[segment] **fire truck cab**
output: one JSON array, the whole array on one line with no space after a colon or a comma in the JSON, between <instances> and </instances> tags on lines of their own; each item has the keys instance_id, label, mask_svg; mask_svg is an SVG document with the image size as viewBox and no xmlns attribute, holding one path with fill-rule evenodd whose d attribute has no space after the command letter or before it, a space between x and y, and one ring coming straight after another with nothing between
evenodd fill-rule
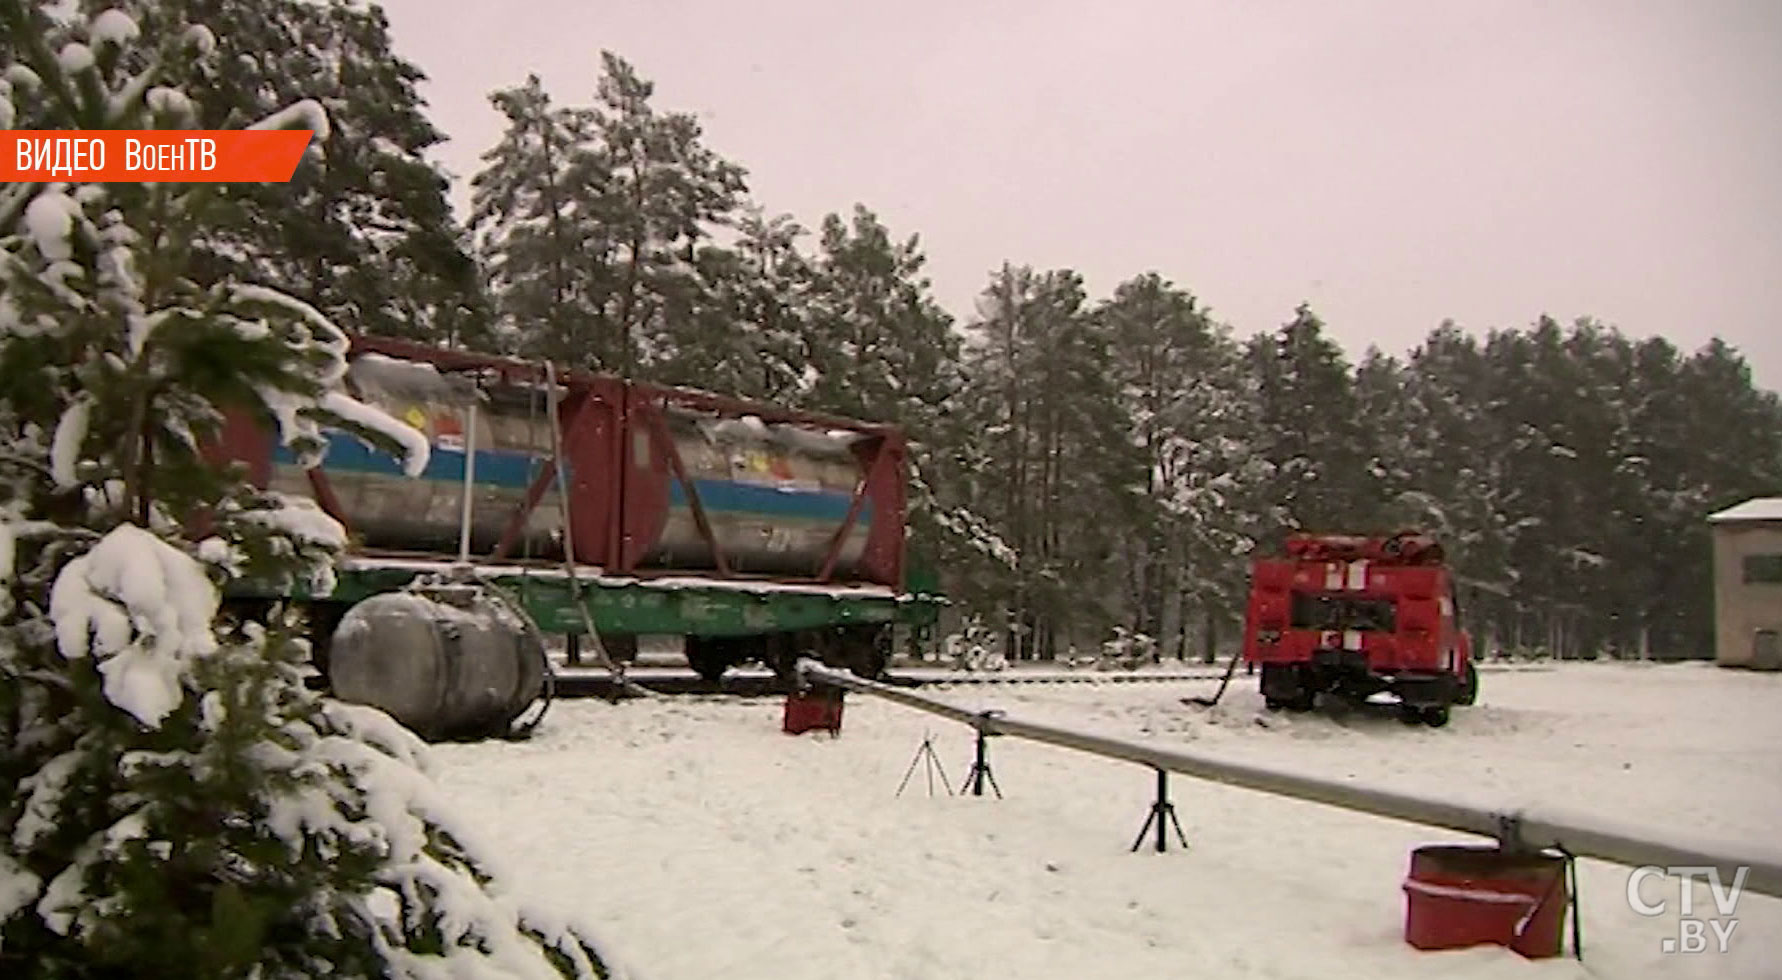
<instances>
[{"instance_id":1,"label":"fire truck cab","mask_svg":"<svg viewBox=\"0 0 1782 980\"><path fill-rule=\"evenodd\" d=\"M1383 692L1397 697L1401 718L1408 724L1446 725L1451 705L1474 704L1479 686L1468 634L1461 628L1453 581L1439 543L1421 532L1407 531L1384 537L1298 533L1287 538L1285 556L1255 559L1242 648L1245 661L1260 668L1262 693L1269 710L1308 711L1322 694L1358 703Z\"/></svg>"}]
</instances>

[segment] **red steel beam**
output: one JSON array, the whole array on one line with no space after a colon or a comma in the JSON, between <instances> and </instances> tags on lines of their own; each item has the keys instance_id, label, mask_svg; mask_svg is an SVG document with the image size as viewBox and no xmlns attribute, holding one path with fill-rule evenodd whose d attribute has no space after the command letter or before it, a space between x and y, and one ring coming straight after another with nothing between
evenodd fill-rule
<instances>
[{"instance_id":1,"label":"red steel beam","mask_svg":"<svg viewBox=\"0 0 1782 980\"><path fill-rule=\"evenodd\" d=\"M896 427L839 416L796 409L717 394L697 389L642 382L629 382L628 386L644 395L657 397L677 404L729 414L759 416L765 421L802 423L877 435L889 433ZM492 370L506 375L545 381L545 372L538 362L438 347L415 341L365 335L352 335L351 351L426 362L445 370ZM559 383L585 383L616 376L577 371L558 371Z\"/></svg>"},{"instance_id":2,"label":"red steel beam","mask_svg":"<svg viewBox=\"0 0 1782 980\"><path fill-rule=\"evenodd\" d=\"M497 561L505 559L518 542L527 521L551 486L556 474L557 459L549 458L540 473L529 486L523 502L517 507L504 528L502 536L491 558Z\"/></svg>"},{"instance_id":3,"label":"red steel beam","mask_svg":"<svg viewBox=\"0 0 1782 980\"><path fill-rule=\"evenodd\" d=\"M674 476L684 489L696 526L711 548L718 573L723 576L730 576L729 565L693 482L687 474L679 453L668 432L664 418L660 410L647 413L649 430L658 452L663 454Z\"/></svg>"},{"instance_id":4,"label":"red steel beam","mask_svg":"<svg viewBox=\"0 0 1782 980\"><path fill-rule=\"evenodd\" d=\"M525 378L542 382L546 380L545 371L539 363L523 360L439 347L415 341L354 334L350 339L350 353L374 353L394 358L424 362L443 370L456 371L487 370L495 371L507 377ZM559 381L588 380L591 376L578 374L573 376L559 373Z\"/></svg>"},{"instance_id":5,"label":"red steel beam","mask_svg":"<svg viewBox=\"0 0 1782 980\"><path fill-rule=\"evenodd\" d=\"M345 515L344 510L323 470L319 466L306 470L306 475L317 502L326 513L337 521L350 534L351 528Z\"/></svg>"},{"instance_id":6,"label":"red steel beam","mask_svg":"<svg viewBox=\"0 0 1782 980\"><path fill-rule=\"evenodd\" d=\"M862 476L851 498L849 508L842 524L833 537L818 576L820 582L827 583L831 580L847 539L856 525L860 511L870 488L876 484L875 480L889 455L886 451L887 443L882 440L872 455L872 464Z\"/></svg>"},{"instance_id":7,"label":"red steel beam","mask_svg":"<svg viewBox=\"0 0 1782 980\"><path fill-rule=\"evenodd\" d=\"M528 487L524 500L511 517L492 556L494 560L504 559L517 544L527 521L536 509L545 494L549 492L557 476L558 459L554 455L547 459L541 471ZM566 414L570 421L557 440L566 454L573 438L585 423L583 409L594 401L593 396L585 391L571 396L573 400L559 405L555 419L550 420L549 424L558 424ZM577 553L578 562L592 560ZM562 503L568 508L568 500Z\"/></svg>"},{"instance_id":8,"label":"red steel beam","mask_svg":"<svg viewBox=\"0 0 1782 980\"><path fill-rule=\"evenodd\" d=\"M651 395L677 404L729 415L756 415L766 422L785 422L821 426L872 435L885 435L895 430L894 426L866 422L856 419L796 409L721 395L700 390L639 382L634 382L632 386Z\"/></svg>"}]
</instances>

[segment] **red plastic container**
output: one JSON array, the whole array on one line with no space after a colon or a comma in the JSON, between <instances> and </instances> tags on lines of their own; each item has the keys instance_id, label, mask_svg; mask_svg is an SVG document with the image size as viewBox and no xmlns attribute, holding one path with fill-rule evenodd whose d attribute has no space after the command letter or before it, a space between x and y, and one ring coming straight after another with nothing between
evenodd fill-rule
<instances>
[{"instance_id":1,"label":"red plastic container","mask_svg":"<svg viewBox=\"0 0 1782 980\"><path fill-rule=\"evenodd\" d=\"M1530 959L1555 957L1562 953L1562 934L1569 894L1565 877L1565 857L1540 853L1512 853L1488 846L1432 845L1414 850L1404 889L1407 897L1406 942L1421 950L1446 950L1488 944L1503 945Z\"/></svg>"},{"instance_id":2,"label":"red plastic container","mask_svg":"<svg viewBox=\"0 0 1782 980\"><path fill-rule=\"evenodd\" d=\"M801 693L795 692L788 695L784 706L783 729L784 733L796 735L815 730L825 730L838 737L842 721L843 697L842 692L813 691Z\"/></svg>"}]
</instances>

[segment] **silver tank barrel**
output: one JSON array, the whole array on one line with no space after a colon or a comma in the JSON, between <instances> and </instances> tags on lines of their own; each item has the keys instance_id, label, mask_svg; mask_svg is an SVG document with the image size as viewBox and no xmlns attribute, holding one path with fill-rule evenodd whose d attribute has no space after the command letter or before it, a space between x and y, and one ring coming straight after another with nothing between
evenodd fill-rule
<instances>
[{"instance_id":1,"label":"silver tank barrel","mask_svg":"<svg viewBox=\"0 0 1782 980\"><path fill-rule=\"evenodd\" d=\"M475 427L471 552L490 554L552 455L550 408L544 388L503 384L478 391L469 380L422 363L366 354L352 361L347 381L357 397L427 433L434 456L420 480L406 477L394 457L342 433L333 436L322 468L351 528L364 547L454 555L459 552L468 428ZM852 447L866 435L795 424L766 424L754 417L720 417L672 408L666 418L669 435L733 572L807 577L820 571L865 473ZM700 532L686 490L671 476L665 524L640 565L645 569L703 571L716 568L711 546ZM510 554L517 558L562 559L559 485L551 480ZM857 572L874 522L898 517L875 514L865 500L832 570L843 581ZM270 489L307 496L311 491L308 477L289 450L276 449Z\"/></svg>"},{"instance_id":2,"label":"silver tank barrel","mask_svg":"<svg viewBox=\"0 0 1782 980\"><path fill-rule=\"evenodd\" d=\"M420 480L405 477L394 457L345 434L332 434L323 469L355 535L366 547L456 554L459 548L468 429L472 423L471 403L479 395L469 379L443 374L426 364L367 354L353 359L347 379L356 397L425 432L433 446L431 462ZM523 504L527 490L551 458L550 410L544 388L496 387L484 392L475 417L474 497L471 551L485 555L496 547L512 514ZM531 514L513 553L516 557L561 558L558 494L554 480ZM306 496L311 492L308 477L288 450L276 450L270 489Z\"/></svg>"},{"instance_id":3,"label":"silver tank barrel","mask_svg":"<svg viewBox=\"0 0 1782 980\"><path fill-rule=\"evenodd\" d=\"M668 430L730 567L737 572L786 575L813 575L820 571L837 532L843 527L855 491L866 475L851 446L864 436L855 433L831 432L805 425L767 425L752 417L719 419L672 411L668 419ZM645 557L645 566L713 568L712 549L699 530L685 489L671 476L669 517L653 551ZM833 571L842 579L854 572L864 552L872 522L879 518L864 501Z\"/></svg>"}]
</instances>

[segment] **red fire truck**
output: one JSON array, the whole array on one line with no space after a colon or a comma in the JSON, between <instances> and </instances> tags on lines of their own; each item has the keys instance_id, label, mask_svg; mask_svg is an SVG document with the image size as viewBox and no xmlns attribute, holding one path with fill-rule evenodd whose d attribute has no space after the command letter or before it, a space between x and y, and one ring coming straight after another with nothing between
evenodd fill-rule
<instances>
[{"instance_id":1,"label":"red fire truck","mask_svg":"<svg viewBox=\"0 0 1782 980\"><path fill-rule=\"evenodd\" d=\"M1452 705L1471 705L1477 700L1478 682L1467 633L1460 628L1453 579L1439 543L1421 532L1407 531L1383 537L1301 533L1288 537L1285 556L1254 560L1243 647L1244 661L1260 667L1262 692L1269 710L1308 711L1322 694L1358 703L1385 692L1397 698L1401 717L1407 724L1445 725Z\"/></svg>"}]
</instances>

